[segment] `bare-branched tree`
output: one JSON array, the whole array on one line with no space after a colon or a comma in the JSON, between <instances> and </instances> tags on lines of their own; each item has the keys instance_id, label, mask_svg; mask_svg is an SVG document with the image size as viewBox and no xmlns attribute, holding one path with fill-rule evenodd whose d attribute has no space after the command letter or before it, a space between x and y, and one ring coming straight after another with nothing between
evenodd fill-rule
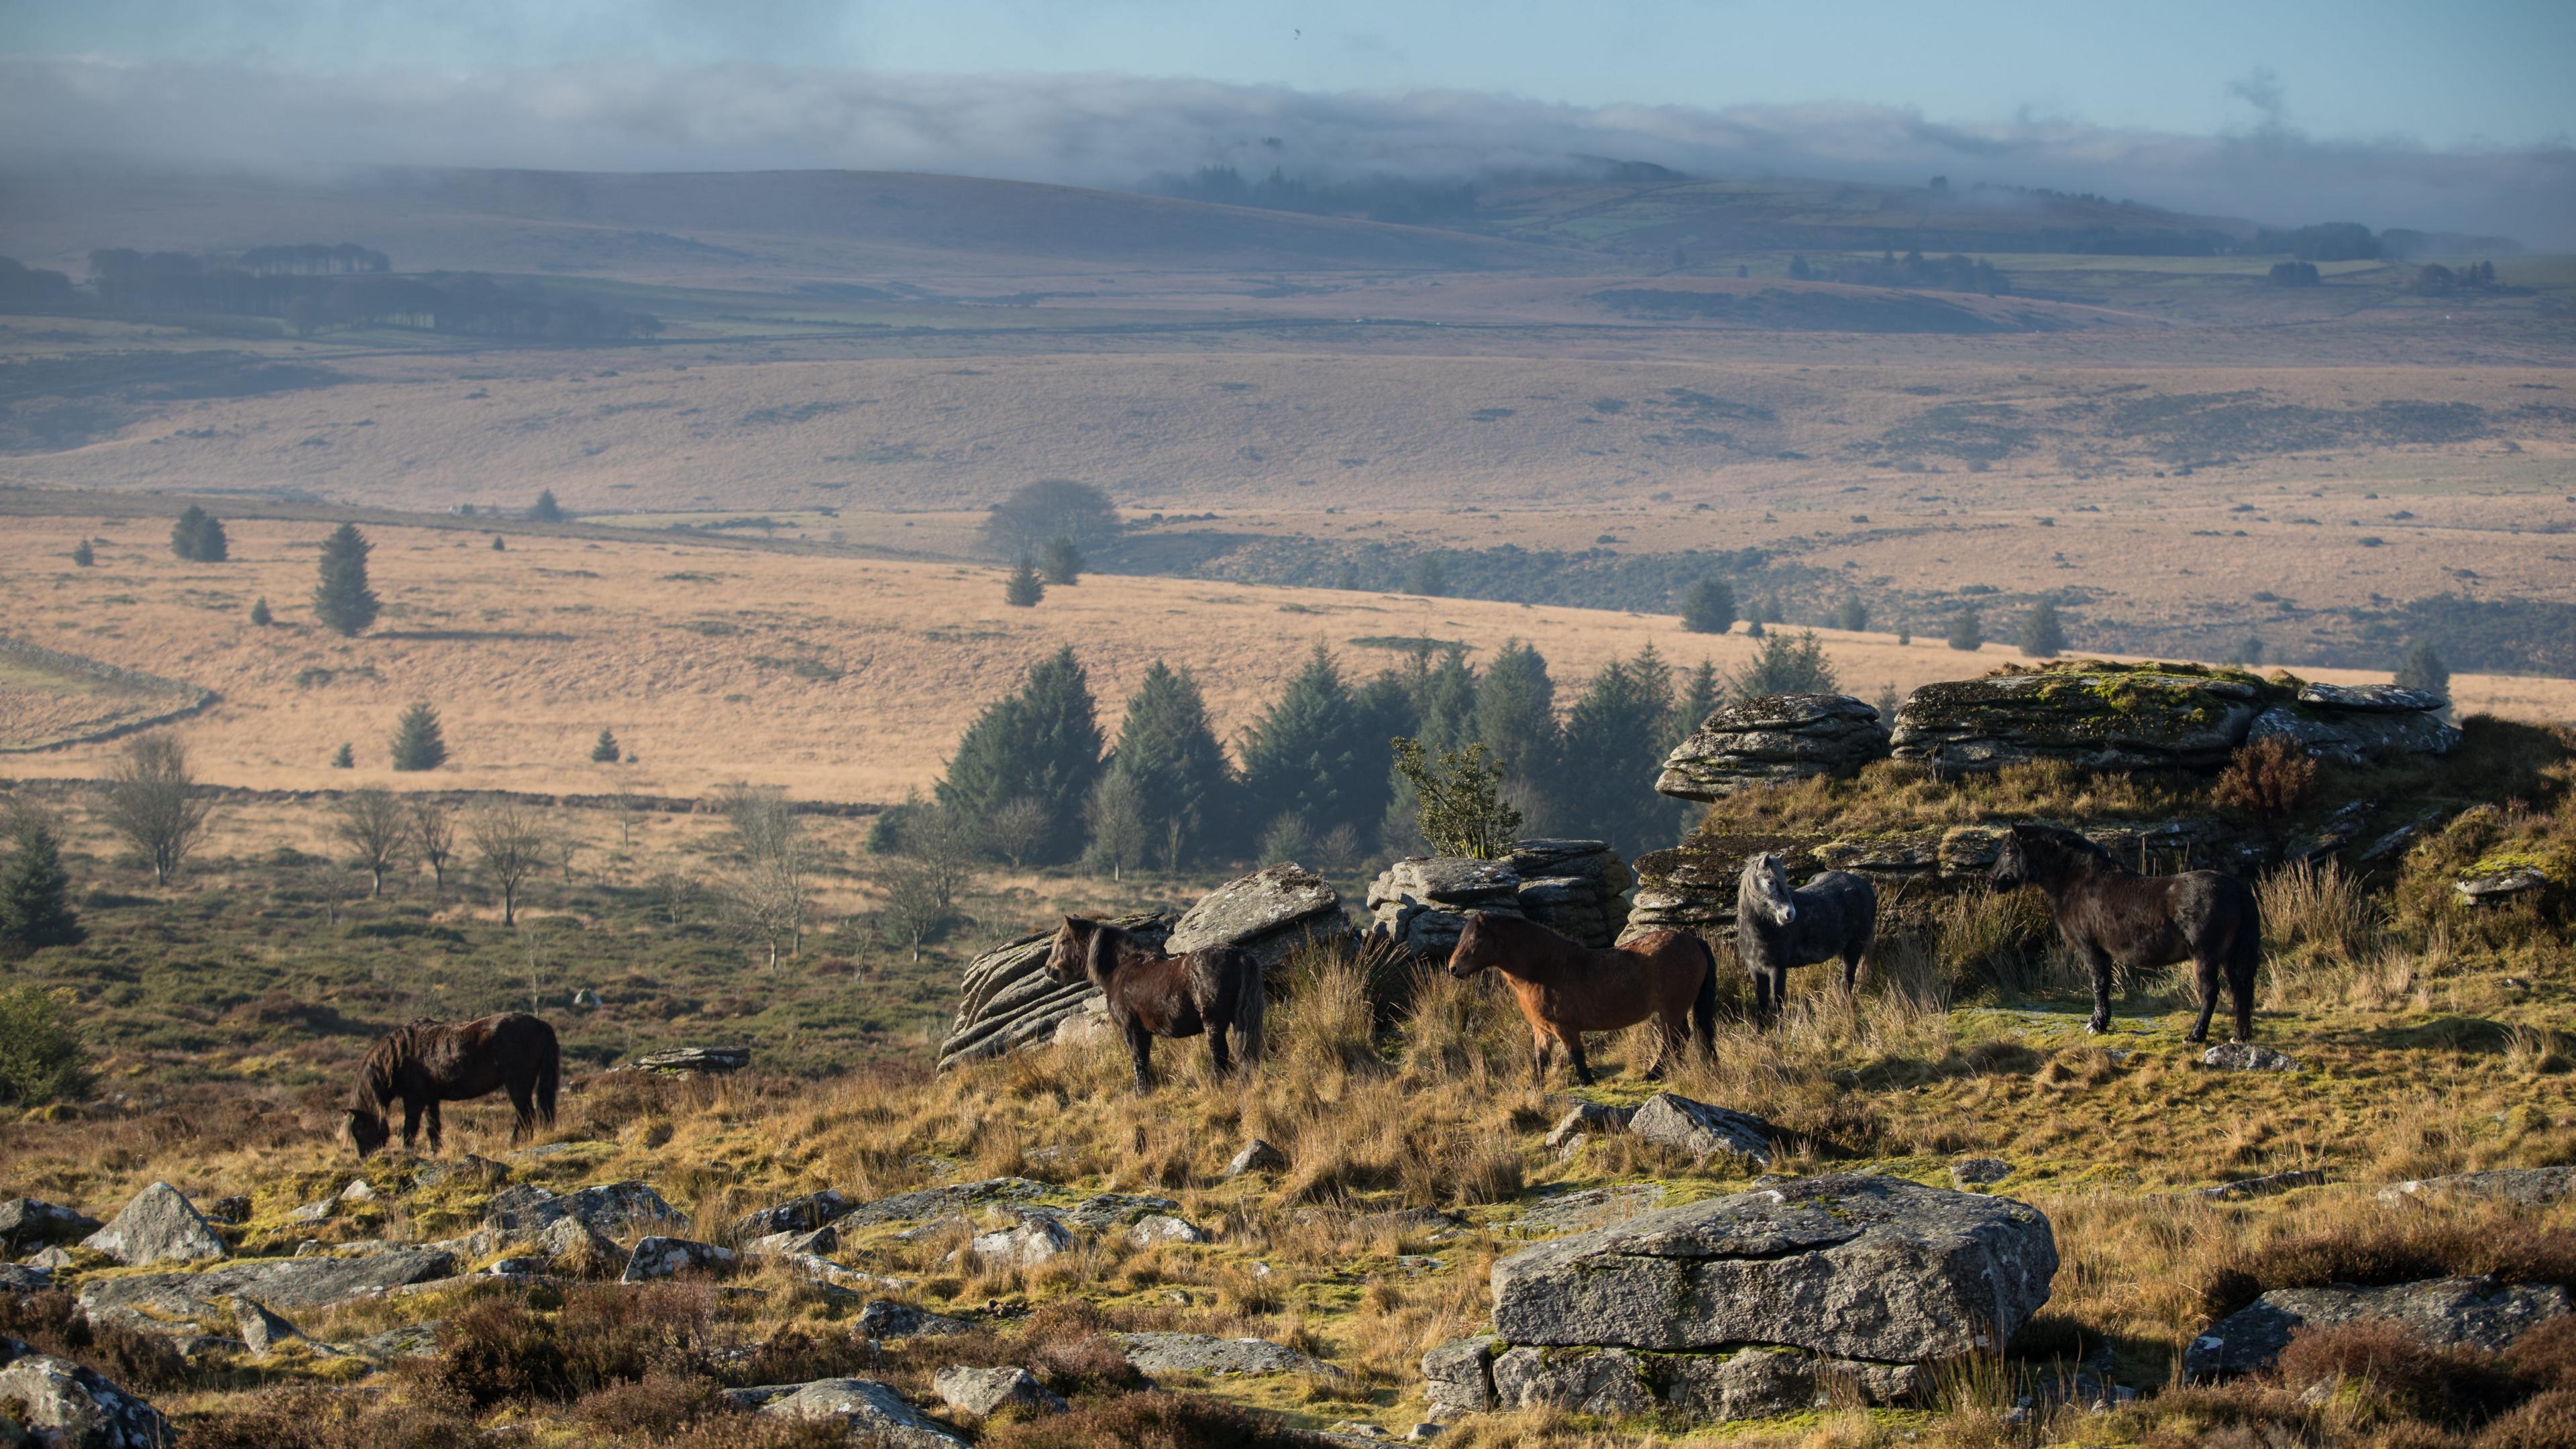
<instances>
[{"instance_id":1,"label":"bare-branched tree","mask_svg":"<svg viewBox=\"0 0 2576 1449\"><path fill-rule=\"evenodd\" d=\"M355 853L358 865L370 872L372 880L371 896L380 897L387 872L398 867L408 852L412 835L411 813L396 795L381 787L369 786L355 791L342 799L335 808L334 834Z\"/></svg>"},{"instance_id":2,"label":"bare-branched tree","mask_svg":"<svg viewBox=\"0 0 2576 1449\"><path fill-rule=\"evenodd\" d=\"M1150 833L1143 814L1143 794L1133 777L1121 769L1113 768L1102 773L1084 807L1089 836L1088 852L1097 866L1107 867L1114 880L1122 880L1125 870L1136 867L1146 853Z\"/></svg>"},{"instance_id":3,"label":"bare-branched tree","mask_svg":"<svg viewBox=\"0 0 2576 1449\"><path fill-rule=\"evenodd\" d=\"M133 739L110 771L104 786L104 817L111 828L131 842L150 864L158 884L167 885L205 835L209 804L193 794L194 782L182 743L169 734L149 734Z\"/></svg>"},{"instance_id":4,"label":"bare-branched tree","mask_svg":"<svg viewBox=\"0 0 2576 1449\"><path fill-rule=\"evenodd\" d=\"M983 834L986 845L1009 862L1015 871L1019 869L1027 856L1043 842L1051 831L1053 822L1045 805L1036 799L1023 796L1003 801L983 823Z\"/></svg>"},{"instance_id":5,"label":"bare-branched tree","mask_svg":"<svg viewBox=\"0 0 2576 1449\"><path fill-rule=\"evenodd\" d=\"M734 784L725 790L722 803L732 828L736 865L728 881L726 895L737 923L747 936L768 946L771 967L775 968L782 940L792 955L801 952L801 938L811 894L811 852L797 816L781 791Z\"/></svg>"},{"instance_id":6,"label":"bare-branched tree","mask_svg":"<svg viewBox=\"0 0 2576 1449\"><path fill-rule=\"evenodd\" d=\"M409 804L412 839L422 859L433 871L435 893L443 898L445 871L455 852L455 821L453 813L444 802L426 795L411 797Z\"/></svg>"},{"instance_id":7,"label":"bare-branched tree","mask_svg":"<svg viewBox=\"0 0 2576 1449\"><path fill-rule=\"evenodd\" d=\"M479 868L503 894L505 926L515 925L515 910L521 890L547 863L550 843L537 815L529 806L509 796L495 796L476 809L466 829Z\"/></svg>"}]
</instances>

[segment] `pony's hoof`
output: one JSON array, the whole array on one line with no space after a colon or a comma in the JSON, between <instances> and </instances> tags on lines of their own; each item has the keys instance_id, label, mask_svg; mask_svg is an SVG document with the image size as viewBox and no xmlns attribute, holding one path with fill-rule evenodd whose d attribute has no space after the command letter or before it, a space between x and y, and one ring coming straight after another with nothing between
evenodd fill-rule
<instances>
[{"instance_id":1,"label":"pony's hoof","mask_svg":"<svg viewBox=\"0 0 2576 1449\"><path fill-rule=\"evenodd\" d=\"M2087 1033L2093 1035L2111 1034L2113 1028L2107 1019L2094 1019L2087 1022Z\"/></svg>"}]
</instances>

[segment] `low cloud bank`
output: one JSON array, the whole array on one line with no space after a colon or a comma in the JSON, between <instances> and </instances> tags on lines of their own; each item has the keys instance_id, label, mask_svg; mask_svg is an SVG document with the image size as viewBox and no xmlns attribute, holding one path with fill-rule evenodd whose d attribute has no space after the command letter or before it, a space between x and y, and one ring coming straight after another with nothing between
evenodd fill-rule
<instances>
[{"instance_id":1,"label":"low cloud bank","mask_svg":"<svg viewBox=\"0 0 2576 1449\"><path fill-rule=\"evenodd\" d=\"M1128 76L882 74L735 64L683 69L633 65L570 66L442 77L402 74L282 75L222 64L154 64L0 56L0 160L88 154L318 176L378 164L589 170L892 169L1124 188L1214 164L1333 183L1386 174L1425 181L1551 170L1580 155L1642 161L1701 175L1774 174L1917 183L1929 176L2100 193L2182 210L2289 224L2335 219L2436 231L2503 233L2540 248L2576 249L2576 147L2434 149L2399 140L2324 140L2274 124L2240 136L2184 136L2033 117L1989 127L1937 123L1909 110L1857 104L1728 107L1568 106L1473 92L1332 93Z\"/></svg>"}]
</instances>

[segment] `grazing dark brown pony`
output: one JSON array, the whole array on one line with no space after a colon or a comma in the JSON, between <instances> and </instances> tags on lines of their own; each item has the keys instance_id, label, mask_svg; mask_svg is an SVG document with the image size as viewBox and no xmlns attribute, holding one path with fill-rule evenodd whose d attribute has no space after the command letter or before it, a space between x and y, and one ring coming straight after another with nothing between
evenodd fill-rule
<instances>
[{"instance_id":1,"label":"grazing dark brown pony","mask_svg":"<svg viewBox=\"0 0 2576 1449\"><path fill-rule=\"evenodd\" d=\"M2088 1029L2098 1034L2110 1028L2109 998L2113 964L2133 969L2167 965L2188 958L2194 962L2200 1010L2186 1040L2197 1044L2207 1037L2223 967L2235 1010L2234 1041L2251 1041L2255 979L2262 952L2262 922L2255 892L2238 877L2204 869L2168 876L2145 876L2119 863L2094 842L2074 832L2049 826L2015 825L2003 841L1988 881L1997 891L2037 885L2047 896L2060 934L2090 965L2094 1002Z\"/></svg>"},{"instance_id":2,"label":"grazing dark brown pony","mask_svg":"<svg viewBox=\"0 0 2576 1449\"><path fill-rule=\"evenodd\" d=\"M1207 1035L1214 1075L1221 1080L1232 1071L1236 1054L1247 1067L1261 1058L1266 1001L1261 967L1245 950L1229 945L1208 947L1172 957L1112 924L1067 915L1054 940L1045 968L1054 980L1069 983L1085 976L1105 994L1108 1014L1128 1045L1138 1091L1150 1091L1155 1083L1150 1059L1152 1039Z\"/></svg>"},{"instance_id":3,"label":"grazing dark brown pony","mask_svg":"<svg viewBox=\"0 0 2576 1449\"><path fill-rule=\"evenodd\" d=\"M1448 962L1450 975L1464 979L1490 967L1504 974L1533 1033L1533 1085L1543 1085L1552 1043L1563 1043L1579 1083L1595 1082L1581 1042L1584 1031L1618 1031L1655 1016L1661 1033L1657 1057L1644 1076L1658 1079L1689 1037L1695 1035L1703 1049L1713 1050L1716 1004L1715 955L1700 937L1678 930L1654 930L1607 950L1588 947L1538 923L1517 917L1471 913Z\"/></svg>"},{"instance_id":4,"label":"grazing dark brown pony","mask_svg":"<svg viewBox=\"0 0 2576 1449\"><path fill-rule=\"evenodd\" d=\"M362 1158L385 1145L390 1136L385 1109L398 1096L404 1103L403 1142L409 1151L425 1116L431 1154L439 1152L442 1133L440 1102L470 1100L506 1088L516 1115L512 1143L554 1121L561 1058L554 1029L540 1018L513 1011L458 1024L420 1020L380 1037L370 1048L346 1106L346 1131Z\"/></svg>"}]
</instances>

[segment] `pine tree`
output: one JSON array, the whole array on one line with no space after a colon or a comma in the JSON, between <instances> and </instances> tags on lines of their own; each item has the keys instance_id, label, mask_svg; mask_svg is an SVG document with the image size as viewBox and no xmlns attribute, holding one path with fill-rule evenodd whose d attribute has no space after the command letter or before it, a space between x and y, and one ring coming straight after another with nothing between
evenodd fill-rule
<instances>
[{"instance_id":1,"label":"pine tree","mask_svg":"<svg viewBox=\"0 0 2576 1449\"><path fill-rule=\"evenodd\" d=\"M2229 663L2249 668L2258 668L2263 663L2266 652L2265 641L2258 635L2249 635L2238 644Z\"/></svg>"},{"instance_id":2,"label":"pine tree","mask_svg":"<svg viewBox=\"0 0 2576 1449\"><path fill-rule=\"evenodd\" d=\"M1703 578L1688 589L1681 604L1681 626L1688 632L1722 634L1729 631L1737 616L1736 600L1731 585L1721 579Z\"/></svg>"},{"instance_id":3,"label":"pine tree","mask_svg":"<svg viewBox=\"0 0 2576 1449\"><path fill-rule=\"evenodd\" d=\"M172 552L180 559L199 562L222 562L228 557L228 540L221 524L198 505L191 504L175 521L171 537Z\"/></svg>"},{"instance_id":4,"label":"pine tree","mask_svg":"<svg viewBox=\"0 0 2576 1449\"><path fill-rule=\"evenodd\" d=\"M1038 562L1046 584L1057 586L1073 586L1077 583L1088 562L1071 538L1059 537L1046 544L1039 554Z\"/></svg>"},{"instance_id":5,"label":"pine tree","mask_svg":"<svg viewBox=\"0 0 2576 1449\"><path fill-rule=\"evenodd\" d=\"M1415 556L1409 565L1403 592L1426 597L1443 597L1449 593L1449 583L1445 569L1438 557L1428 554Z\"/></svg>"},{"instance_id":6,"label":"pine tree","mask_svg":"<svg viewBox=\"0 0 2576 1449\"><path fill-rule=\"evenodd\" d=\"M2052 601L2042 600L2033 607L2025 618L2020 634L2019 645L2021 652L2031 657L2043 659L2055 658L2065 650L2066 642L2061 623Z\"/></svg>"},{"instance_id":7,"label":"pine tree","mask_svg":"<svg viewBox=\"0 0 2576 1449\"><path fill-rule=\"evenodd\" d=\"M1243 773L1249 820L1269 824L1293 814L1312 832L1352 820L1349 795L1357 779L1356 722L1353 698L1329 653L1318 644L1304 667L1291 678L1280 697L1253 727L1243 747Z\"/></svg>"},{"instance_id":8,"label":"pine tree","mask_svg":"<svg viewBox=\"0 0 2576 1449\"><path fill-rule=\"evenodd\" d=\"M566 516L550 489L542 489L529 513L529 517L535 521L553 523L564 521Z\"/></svg>"},{"instance_id":9,"label":"pine tree","mask_svg":"<svg viewBox=\"0 0 2576 1449\"><path fill-rule=\"evenodd\" d=\"M1725 687L1723 679L1713 662L1705 660L1690 672L1682 688L1665 733L1665 746L1667 753L1696 730L1724 703Z\"/></svg>"},{"instance_id":10,"label":"pine tree","mask_svg":"<svg viewBox=\"0 0 2576 1449\"><path fill-rule=\"evenodd\" d=\"M1337 568L1331 587L1337 590L1348 591L1359 591L1362 587L1360 572L1355 562L1345 561Z\"/></svg>"},{"instance_id":11,"label":"pine tree","mask_svg":"<svg viewBox=\"0 0 2576 1449\"><path fill-rule=\"evenodd\" d=\"M1339 821L1317 821L1319 844L1345 826L1350 845L1364 847L1375 839L1396 791L1393 739L1420 734L1421 720L1414 690L1400 671L1384 670L1353 693L1353 775L1345 813Z\"/></svg>"},{"instance_id":12,"label":"pine tree","mask_svg":"<svg viewBox=\"0 0 2576 1449\"><path fill-rule=\"evenodd\" d=\"M1980 649L1984 641L1980 611L1974 604L1962 607L1954 618L1947 637L1948 646L1955 650L1973 652Z\"/></svg>"},{"instance_id":13,"label":"pine tree","mask_svg":"<svg viewBox=\"0 0 2576 1449\"><path fill-rule=\"evenodd\" d=\"M1114 770L1133 782L1136 809L1157 844L1175 858L1181 848L1222 832L1229 779L1225 759L1194 679L1157 659L1150 665L1126 707L1112 760ZM1178 868L1176 858L1167 860L1167 868Z\"/></svg>"},{"instance_id":14,"label":"pine tree","mask_svg":"<svg viewBox=\"0 0 2576 1449\"><path fill-rule=\"evenodd\" d=\"M1673 803L1651 789L1666 754L1664 740L1671 703L1669 672L1650 650L1635 661L1615 661L1601 670L1569 710L1564 726L1560 794L1570 805L1579 801L1585 826L1627 856L1668 843L1674 822Z\"/></svg>"},{"instance_id":15,"label":"pine tree","mask_svg":"<svg viewBox=\"0 0 2576 1449\"><path fill-rule=\"evenodd\" d=\"M435 710L424 700L411 705L399 719L391 744L392 768L398 771L429 771L439 768L448 757L439 718Z\"/></svg>"},{"instance_id":16,"label":"pine tree","mask_svg":"<svg viewBox=\"0 0 2576 1449\"><path fill-rule=\"evenodd\" d=\"M312 598L316 615L322 624L346 636L356 636L372 624L378 615L379 601L370 588L366 559L372 547L353 525L344 523L325 541L319 565L319 578Z\"/></svg>"},{"instance_id":17,"label":"pine tree","mask_svg":"<svg viewBox=\"0 0 2576 1449\"><path fill-rule=\"evenodd\" d=\"M956 819L972 827L992 818L1008 801L1027 798L1044 807L1049 828L1030 852L1030 859L1047 864L1071 859L1081 847L1081 809L1101 769L1102 739L1086 674L1069 647L1031 667L1020 692L994 703L969 727L936 790L939 803Z\"/></svg>"},{"instance_id":18,"label":"pine tree","mask_svg":"<svg viewBox=\"0 0 2576 1449\"><path fill-rule=\"evenodd\" d=\"M1864 632L1869 626L1869 611L1864 601L1856 594L1846 594L1837 607L1834 626L1846 632Z\"/></svg>"},{"instance_id":19,"label":"pine tree","mask_svg":"<svg viewBox=\"0 0 2576 1449\"><path fill-rule=\"evenodd\" d=\"M502 535L496 534L492 536L490 546L492 551L506 551L505 541Z\"/></svg>"},{"instance_id":20,"label":"pine tree","mask_svg":"<svg viewBox=\"0 0 2576 1449\"><path fill-rule=\"evenodd\" d=\"M590 756L591 762L613 764L618 762L621 756L621 747L609 727L603 726L594 744Z\"/></svg>"},{"instance_id":21,"label":"pine tree","mask_svg":"<svg viewBox=\"0 0 2576 1449\"><path fill-rule=\"evenodd\" d=\"M353 746L350 742L343 742L331 758L330 767L336 769L353 769L355 765Z\"/></svg>"},{"instance_id":22,"label":"pine tree","mask_svg":"<svg viewBox=\"0 0 2576 1449\"><path fill-rule=\"evenodd\" d=\"M1890 681L1883 684L1874 702L1881 723L1892 727L1902 706L1902 697L1894 682Z\"/></svg>"},{"instance_id":23,"label":"pine tree","mask_svg":"<svg viewBox=\"0 0 2576 1449\"><path fill-rule=\"evenodd\" d=\"M269 627L273 622L273 616L263 595L255 601L249 615L249 620L256 627Z\"/></svg>"},{"instance_id":24,"label":"pine tree","mask_svg":"<svg viewBox=\"0 0 2576 1449\"><path fill-rule=\"evenodd\" d=\"M91 568L95 562L95 555L91 542L84 538L76 542L69 556L71 560L78 568Z\"/></svg>"},{"instance_id":25,"label":"pine tree","mask_svg":"<svg viewBox=\"0 0 2576 1449\"><path fill-rule=\"evenodd\" d=\"M30 816L19 823L4 860L0 860L0 946L14 952L79 944L87 936L68 900L69 875L62 865L52 830L43 819Z\"/></svg>"},{"instance_id":26,"label":"pine tree","mask_svg":"<svg viewBox=\"0 0 2576 1449\"><path fill-rule=\"evenodd\" d=\"M2419 639L2411 644L2399 661L2393 681L2397 686L2447 696L2450 679L2450 671L2430 641Z\"/></svg>"},{"instance_id":27,"label":"pine tree","mask_svg":"<svg viewBox=\"0 0 2576 1449\"><path fill-rule=\"evenodd\" d=\"M1555 799L1560 736L1554 709L1554 687L1544 659L1534 647L1512 639L1503 645L1478 685L1474 738L1487 746L1505 773L1506 789L1531 818L1534 828L1545 829L1553 817L1548 805Z\"/></svg>"},{"instance_id":28,"label":"pine tree","mask_svg":"<svg viewBox=\"0 0 2576 1449\"><path fill-rule=\"evenodd\" d=\"M1802 630L1794 636L1774 631L1768 634L1752 659L1730 680L1731 692L1740 700L1795 693L1836 693L1839 689L1838 677L1822 648L1821 642L1811 630Z\"/></svg>"},{"instance_id":29,"label":"pine tree","mask_svg":"<svg viewBox=\"0 0 2576 1449\"><path fill-rule=\"evenodd\" d=\"M1033 561L1028 555L1021 555L1006 580L1005 601L1011 607L1033 607L1044 597L1045 585Z\"/></svg>"}]
</instances>

